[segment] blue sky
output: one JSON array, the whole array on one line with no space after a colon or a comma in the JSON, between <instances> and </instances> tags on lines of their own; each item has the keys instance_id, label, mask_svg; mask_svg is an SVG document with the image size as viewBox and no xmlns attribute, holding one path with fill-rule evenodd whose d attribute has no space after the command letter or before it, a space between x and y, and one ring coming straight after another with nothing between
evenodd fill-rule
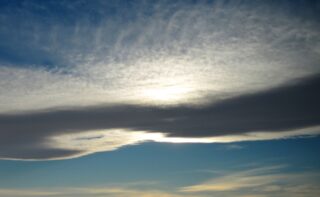
<instances>
[{"instance_id":1,"label":"blue sky","mask_svg":"<svg viewBox=\"0 0 320 197\"><path fill-rule=\"evenodd\" d=\"M314 138L303 138L256 142L247 142L227 144L172 144L150 143L127 147L111 152L99 153L80 158L67 160L32 162L20 161L1 161L1 184L3 188L21 191L65 191L61 188L101 188L110 189L115 187L141 191L146 193L153 190L172 193L189 194L185 192L178 192L182 188L197 185L209 180L214 180L226 176L235 176L239 173L251 170L258 171L243 177L275 175L288 176L301 176L297 179L286 180L280 177L267 183L262 182L262 187L248 187L241 191L245 195L277 195L281 196L296 195L289 191L285 191L286 187L290 188L305 185L305 189L300 191L307 196L316 196L317 192L310 189L319 185L319 173L320 163L317 157L320 144L318 136ZM277 181L283 182L284 187L271 193L265 192L262 189L277 185ZM236 195L237 190L232 192L228 191L212 191L208 194L232 196ZM72 196L68 191L60 196ZM113 196L112 192L104 192L106 196ZM202 192L199 196L206 195ZM126 195L120 192L120 196ZM192 196L199 193L191 193ZM87 192L86 196L91 196Z\"/></svg>"},{"instance_id":2,"label":"blue sky","mask_svg":"<svg viewBox=\"0 0 320 197\"><path fill-rule=\"evenodd\" d=\"M320 5L318 1L198 1L104 1L100 0L48 1L25 0L15 1L1 0L0 5L0 196L7 197L36 196L94 196L137 196L174 197L185 196L296 197L313 197L319 195L320 173L319 169L320 99L320 54L319 13Z\"/></svg>"}]
</instances>

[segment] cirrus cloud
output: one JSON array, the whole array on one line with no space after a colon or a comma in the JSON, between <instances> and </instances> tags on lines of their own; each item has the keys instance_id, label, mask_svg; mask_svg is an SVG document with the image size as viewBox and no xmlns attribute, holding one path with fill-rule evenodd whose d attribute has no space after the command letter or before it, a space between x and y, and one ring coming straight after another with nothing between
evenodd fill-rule
<instances>
[{"instance_id":1,"label":"cirrus cloud","mask_svg":"<svg viewBox=\"0 0 320 197\"><path fill-rule=\"evenodd\" d=\"M320 55L318 9L311 1L300 9L300 2L264 3L255 4L248 1L200 3L179 1L175 3L160 1L155 3L141 2L116 2L94 1L89 5L82 1L64 2L50 2L20 1L18 7L8 1L0 9L0 158L13 159L53 159L70 158L101 151L113 150L123 146L147 141L192 143L229 142L237 141L275 139L319 134L319 89Z\"/></svg>"}]
</instances>

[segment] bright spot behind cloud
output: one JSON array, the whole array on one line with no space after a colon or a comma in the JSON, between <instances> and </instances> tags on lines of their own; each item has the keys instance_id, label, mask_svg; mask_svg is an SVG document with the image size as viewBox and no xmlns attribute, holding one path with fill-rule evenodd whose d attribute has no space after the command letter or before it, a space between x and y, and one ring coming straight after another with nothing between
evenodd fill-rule
<instances>
[{"instance_id":1,"label":"bright spot behind cloud","mask_svg":"<svg viewBox=\"0 0 320 197\"><path fill-rule=\"evenodd\" d=\"M228 3L223 1L208 3L165 2L133 4L129 7L94 1L91 12L78 12L77 3L63 1L56 4L71 16L61 19L50 8L51 4L38 7L32 3L26 3L23 8L14 8L3 11L0 15L0 48L6 53L0 57L0 123L3 128L0 138L4 139L1 145L10 140L18 146L0 154L6 158L36 158L26 156L26 152L39 154L37 158L43 158L47 155L40 151L44 149L43 144L50 147L63 149L50 149L53 156L63 152L62 157L73 157L94 152L112 150L127 145L148 141L182 143L232 142L246 140L276 139L304 135L315 135L320 132L313 130L318 127L317 111L310 115L299 106L303 117L282 103L284 95L271 91L319 73L320 51L319 21L314 19L311 13L293 14L282 9L290 4L284 2L282 6L271 3L263 3L255 4L243 2ZM249 96L267 91L283 111L281 114L268 109L259 112L264 94L258 95L253 99ZM86 111L86 107L111 107L105 111ZM298 103L301 95L297 96L296 91L289 87L288 95L291 91L298 99L291 99ZM251 111L246 94L256 106ZM239 99L247 105L244 109L233 99ZM96 116L100 125L94 124L96 120L90 118L87 113ZM45 16L39 16L35 11L40 8ZM69 122L62 117L56 115L63 114L70 118ZM28 118L38 120L29 126ZM232 115L233 126L227 122ZM269 119L264 121L263 113L267 114ZM106 12L110 7L116 14ZM201 110L188 108L202 106ZM128 111L138 119L127 115ZM30 141L22 144L28 136ZM71 151L80 151L73 154L64 150ZM220 102L221 108L214 106ZM285 129L285 121L290 123ZM29 135L19 135L29 131ZM181 114L181 109L188 115ZM309 84L310 90L315 87ZM234 106L238 107L233 114ZM176 106L187 106L182 108Z\"/></svg>"},{"instance_id":2,"label":"bright spot behind cloud","mask_svg":"<svg viewBox=\"0 0 320 197\"><path fill-rule=\"evenodd\" d=\"M161 87L157 89L145 90L144 93L146 97L146 98L160 102L171 102L178 101L184 99L186 99L186 94L188 93L188 89L186 88L174 86L170 86L172 87Z\"/></svg>"},{"instance_id":3,"label":"bright spot behind cloud","mask_svg":"<svg viewBox=\"0 0 320 197\"><path fill-rule=\"evenodd\" d=\"M25 11L24 19L34 28L21 33L9 28L5 29L6 34L10 35L7 40L10 44L11 38L21 38L21 43L13 47L18 51L22 50L32 53L27 57L30 63L27 67L14 63L0 63L0 112L12 112L44 109L53 107L76 106L122 103L157 105L172 104L196 104L275 87L291 80L319 72L319 42L318 22L311 20L306 22L292 16L288 13L275 9L270 13L272 5L262 4L254 8L247 4L235 6L217 2L216 4L191 6L178 3L176 7L170 4L160 4L149 17L137 15L130 23L120 16L102 16L99 24L89 24L85 19L77 19L77 23L66 26L53 18L48 20L53 24L54 28L40 21L35 20L32 12ZM42 65L36 61L46 53L52 60L53 66ZM131 12L138 14L148 7L133 7ZM103 6L95 8L103 13ZM22 22L16 21L16 25L20 27Z\"/></svg>"}]
</instances>

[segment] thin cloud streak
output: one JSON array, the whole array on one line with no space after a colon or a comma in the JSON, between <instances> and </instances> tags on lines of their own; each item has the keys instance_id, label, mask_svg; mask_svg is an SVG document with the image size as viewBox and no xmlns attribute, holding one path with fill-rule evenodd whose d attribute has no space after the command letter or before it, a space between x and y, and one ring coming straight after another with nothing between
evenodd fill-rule
<instances>
[{"instance_id":1,"label":"thin cloud streak","mask_svg":"<svg viewBox=\"0 0 320 197\"><path fill-rule=\"evenodd\" d=\"M110 196L111 197L122 197L126 196L135 197L171 197L196 196L194 195L179 194L176 192L169 192L158 190L151 190L153 189L145 190L140 189L124 187L107 186L105 187L91 187L84 188L86 187L80 188L61 188L39 189L0 189L0 195L3 197L24 197L29 196L54 197L98 197L102 196L106 197Z\"/></svg>"},{"instance_id":2,"label":"thin cloud streak","mask_svg":"<svg viewBox=\"0 0 320 197\"><path fill-rule=\"evenodd\" d=\"M223 175L208 181L198 184L186 187L180 189L181 192L197 194L217 195L225 197L238 196L264 196L287 197L291 196L296 197L312 197L320 195L319 182L320 177L319 173L313 172L282 172L280 171L286 167L282 166L272 166L270 167L261 167L248 170L229 172L229 174Z\"/></svg>"},{"instance_id":3,"label":"thin cloud streak","mask_svg":"<svg viewBox=\"0 0 320 197\"><path fill-rule=\"evenodd\" d=\"M282 170L290 166L282 165L275 165L273 166L257 166L250 169L242 169L231 171L221 174L214 178L204 182L196 183L194 185L181 187L174 187L167 192L157 188L157 184L153 185L148 185L148 189L143 189L139 187L144 185L144 183L115 185L110 185L95 187L76 187L44 188L22 189L10 189L0 188L0 195L4 197L43 196L60 197L71 196L69 197L78 196L90 197L107 196L111 196L115 197L120 196L147 197L183 197L181 196L204 197L216 196L229 197L237 196L246 197L250 196L253 197L271 196L278 197L314 197L320 195L319 184L320 174L318 173L310 171L294 172L283 172Z\"/></svg>"}]
</instances>

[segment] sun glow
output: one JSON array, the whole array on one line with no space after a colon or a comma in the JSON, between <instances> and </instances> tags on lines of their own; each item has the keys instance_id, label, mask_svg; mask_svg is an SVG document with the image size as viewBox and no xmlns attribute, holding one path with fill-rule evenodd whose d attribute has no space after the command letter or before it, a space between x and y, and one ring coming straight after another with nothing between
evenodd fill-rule
<instances>
[{"instance_id":1,"label":"sun glow","mask_svg":"<svg viewBox=\"0 0 320 197\"><path fill-rule=\"evenodd\" d=\"M179 86L167 86L165 87L156 88L145 90L143 93L143 95L147 98L155 101L168 102L174 102L183 99L185 99L190 91L190 89L185 87Z\"/></svg>"}]
</instances>

